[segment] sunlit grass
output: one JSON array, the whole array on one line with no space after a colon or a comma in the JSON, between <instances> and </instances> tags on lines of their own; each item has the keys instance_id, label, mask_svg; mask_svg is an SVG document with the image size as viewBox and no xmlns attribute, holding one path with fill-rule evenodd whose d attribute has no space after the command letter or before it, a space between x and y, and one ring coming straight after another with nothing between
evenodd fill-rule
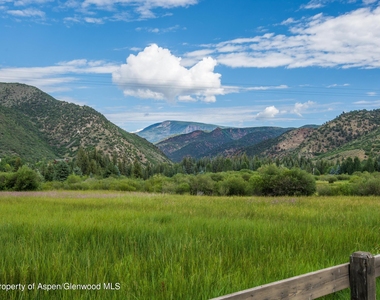
<instances>
[{"instance_id":1,"label":"sunlit grass","mask_svg":"<svg viewBox=\"0 0 380 300\"><path fill-rule=\"evenodd\" d=\"M215 197L154 194L98 192L35 192L31 193L0 193L0 283L7 284L30 283L55 284L72 283L77 284L120 283L120 290L108 290L102 289L98 291L66 290L45 291L36 289L29 291L0 292L0 299L206 299L347 262L351 253L360 250L380 254L380 197L281 197L269 198L247 197ZM347 292L331 295L327 299L347 299Z\"/></svg>"}]
</instances>

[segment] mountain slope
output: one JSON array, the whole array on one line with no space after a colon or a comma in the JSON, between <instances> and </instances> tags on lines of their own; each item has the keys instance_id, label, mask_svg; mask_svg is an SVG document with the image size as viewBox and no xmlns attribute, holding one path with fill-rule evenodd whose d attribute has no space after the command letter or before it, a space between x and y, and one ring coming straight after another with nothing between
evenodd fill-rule
<instances>
[{"instance_id":1,"label":"mountain slope","mask_svg":"<svg viewBox=\"0 0 380 300\"><path fill-rule=\"evenodd\" d=\"M20 153L20 146L12 149L6 145L2 147L2 154L12 154L39 159L54 157L73 157L80 147L94 147L108 154L116 152L119 157L131 162L137 159L144 164L148 162L167 162L168 160L159 149L139 136L127 132L108 121L102 114L87 106L82 106L57 100L37 88L18 83L0 83L0 104L3 108L3 113L6 124L11 124L11 119L24 120L20 125L19 132L14 137L19 145L25 145L23 136L27 135L37 143L45 147L47 152L30 154L35 151L31 146L28 153ZM8 133L10 125L3 128ZM9 138L6 143L10 145Z\"/></svg>"},{"instance_id":2,"label":"mountain slope","mask_svg":"<svg viewBox=\"0 0 380 300\"><path fill-rule=\"evenodd\" d=\"M163 140L176 135L191 133L191 132L199 130L209 132L217 128L217 125L200 123L195 122L173 121L163 121L165 122L158 123L151 125L136 133L138 135L146 139L152 143L156 143Z\"/></svg>"},{"instance_id":3,"label":"mountain slope","mask_svg":"<svg viewBox=\"0 0 380 300\"><path fill-rule=\"evenodd\" d=\"M244 152L245 147L259 143L262 141L276 137L289 130L288 128L270 127L252 127L250 128L224 128L226 129L217 128L211 132L207 133L202 131L197 131L187 134L176 136L157 143L157 146L170 158L174 161L181 161L184 157L189 156L196 158L200 158L206 156L215 156L220 155L229 156Z\"/></svg>"},{"instance_id":4,"label":"mountain slope","mask_svg":"<svg viewBox=\"0 0 380 300\"><path fill-rule=\"evenodd\" d=\"M302 154L312 156L314 156L333 151L355 140L365 136L374 130L380 127L380 109L369 111L366 110L354 111L342 114L336 118L324 124L310 135L305 140L297 150Z\"/></svg>"},{"instance_id":5,"label":"mountain slope","mask_svg":"<svg viewBox=\"0 0 380 300\"><path fill-rule=\"evenodd\" d=\"M6 107L0 106L0 158L5 155L20 156L29 161L37 161L41 156L50 159L56 158L57 156L48 144L48 143L40 138L38 130L35 128L33 123L24 115L16 111ZM33 148L33 152L29 150Z\"/></svg>"},{"instance_id":6,"label":"mountain slope","mask_svg":"<svg viewBox=\"0 0 380 300\"><path fill-rule=\"evenodd\" d=\"M300 155L311 158L319 157L320 158L342 158L350 156L352 157L357 156L362 159L366 157L366 153L380 154L380 109L371 111L361 110L344 113L330 121L317 128L301 128L288 132L274 140L272 145L261 153L263 155L275 156L294 155Z\"/></svg>"},{"instance_id":7,"label":"mountain slope","mask_svg":"<svg viewBox=\"0 0 380 300\"><path fill-rule=\"evenodd\" d=\"M292 151L296 151L305 140L317 130L316 128L309 128L301 127L287 132L276 138L271 141L271 144L267 144L267 148L263 148L265 156L280 156L291 153Z\"/></svg>"},{"instance_id":8,"label":"mountain slope","mask_svg":"<svg viewBox=\"0 0 380 300\"><path fill-rule=\"evenodd\" d=\"M226 156L230 156L237 155L245 153L248 155L249 149L257 147L257 145L268 145L263 149L267 149L273 139L292 129L293 128L267 127L254 127L250 128L246 128L249 133L228 143L222 145L208 152L206 156L215 156L219 155Z\"/></svg>"}]
</instances>

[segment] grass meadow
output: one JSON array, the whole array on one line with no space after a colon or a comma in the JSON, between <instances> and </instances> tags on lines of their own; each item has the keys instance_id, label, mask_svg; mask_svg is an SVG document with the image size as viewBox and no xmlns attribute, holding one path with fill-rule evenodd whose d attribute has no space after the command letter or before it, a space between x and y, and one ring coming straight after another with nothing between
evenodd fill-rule
<instances>
[{"instance_id":1,"label":"grass meadow","mask_svg":"<svg viewBox=\"0 0 380 300\"><path fill-rule=\"evenodd\" d=\"M0 299L166 299L207 299L347 262L351 253L360 250L380 254L380 197L218 197L112 192L88 192L50 191L46 192L0 192ZM323 298L328 299L349 299L349 290ZM4 290L12 286L19 289L24 284L26 290ZM80 285L92 285L93 290L83 290ZM378 297L380 292L378 280Z\"/></svg>"}]
</instances>

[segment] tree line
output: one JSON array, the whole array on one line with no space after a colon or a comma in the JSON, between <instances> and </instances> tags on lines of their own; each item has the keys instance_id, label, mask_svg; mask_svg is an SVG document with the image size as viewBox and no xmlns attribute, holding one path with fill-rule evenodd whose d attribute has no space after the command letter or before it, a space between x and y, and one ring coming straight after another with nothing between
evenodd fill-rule
<instances>
[{"instance_id":1,"label":"tree line","mask_svg":"<svg viewBox=\"0 0 380 300\"><path fill-rule=\"evenodd\" d=\"M34 189L38 186L37 182L64 182L72 175L71 179L76 178L126 178L148 180L158 175L169 178L180 178L179 175L191 175L198 178L191 181L173 181L166 183L166 187L175 184L181 186L177 191L184 190L189 193L194 193L196 182L199 178L206 181L218 177L202 176L206 174L215 174L222 173L231 175L224 176L218 188L212 185L213 194L229 194L229 192L223 192L223 186L228 186L228 190L239 190L238 186L243 187L242 181L249 182L247 178L243 176L243 180L234 178L231 173L235 172L248 171L252 172L261 170L260 180L252 180L249 188L244 188L244 192L232 192L236 194L247 194L254 193L250 189L255 185L254 194L281 194L278 186L273 193L268 188L258 189L261 183L268 187L269 181L265 183L263 170L270 170L269 166L275 166L278 173L272 172L280 182L286 183L285 177L292 177L286 172L294 170L302 171L303 176L310 175L321 175L328 174L332 175L347 174L351 175L356 172L380 172L379 157L370 157L365 160L361 160L357 157L331 161L321 159L315 160L301 156L286 156L282 158L261 158L257 156L250 157L245 154L228 158L220 156L211 158L207 157L199 159L186 157L179 163L165 163L154 165L143 165L137 160L131 162L119 157L115 151L111 156L96 149L88 149L80 148L73 159L58 159L30 164L25 163L18 157L3 157L0 162L0 190L11 189L17 190ZM30 182L22 185L21 181ZM34 179L28 179L28 175ZM172 191L177 189L171 188Z\"/></svg>"}]
</instances>

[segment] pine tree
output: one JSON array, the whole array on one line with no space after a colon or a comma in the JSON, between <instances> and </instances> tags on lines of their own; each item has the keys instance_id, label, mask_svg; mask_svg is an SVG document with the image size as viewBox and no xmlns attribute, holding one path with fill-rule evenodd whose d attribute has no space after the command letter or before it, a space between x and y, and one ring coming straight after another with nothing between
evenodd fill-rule
<instances>
[{"instance_id":1,"label":"pine tree","mask_svg":"<svg viewBox=\"0 0 380 300\"><path fill-rule=\"evenodd\" d=\"M70 170L69 166L66 161L59 161L55 166L55 174L54 179L59 181L63 181L67 179L67 178L70 174Z\"/></svg>"},{"instance_id":2,"label":"pine tree","mask_svg":"<svg viewBox=\"0 0 380 300\"><path fill-rule=\"evenodd\" d=\"M138 160L136 159L135 158L133 165L132 173L134 178L142 178L143 176L142 169L140 164Z\"/></svg>"}]
</instances>

